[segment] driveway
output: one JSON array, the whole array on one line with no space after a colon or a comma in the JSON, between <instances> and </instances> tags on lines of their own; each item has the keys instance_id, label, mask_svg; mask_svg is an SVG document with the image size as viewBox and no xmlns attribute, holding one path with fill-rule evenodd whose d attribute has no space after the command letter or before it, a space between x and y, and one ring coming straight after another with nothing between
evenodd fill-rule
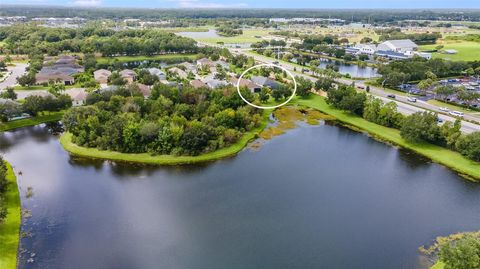
<instances>
[{"instance_id":1,"label":"driveway","mask_svg":"<svg viewBox=\"0 0 480 269\"><path fill-rule=\"evenodd\" d=\"M22 76L26 71L26 67L29 65L25 63L16 63L14 67L9 66L7 68L11 73L4 81L0 82L0 91L8 87L12 87L16 85L17 85L17 77Z\"/></svg>"}]
</instances>

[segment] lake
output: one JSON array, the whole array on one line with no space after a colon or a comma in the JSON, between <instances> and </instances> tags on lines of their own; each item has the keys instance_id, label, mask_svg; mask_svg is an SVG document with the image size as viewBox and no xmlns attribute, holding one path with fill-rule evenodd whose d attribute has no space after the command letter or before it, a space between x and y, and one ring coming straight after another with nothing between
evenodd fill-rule
<instances>
[{"instance_id":1,"label":"lake","mask_svg":"<svg viewBox=\"0 0 480 269\"><path fill-rule=\"evenodd\" d=\"M329 59L324 58L320 58L320 63L319 67L322 68L326 68L328 64L329 65L333 65L337 67L338 68L338 72L343 75L348 74L353 78L372 78L381 76L377 73L377 69L369 66L361 67L355 64L346 64L342 62L333 61Z\"/></svg>"},{"instance_id":2,"label":"lake","mask_svg":"<svg viewBox=\"0 0 480 269\"><path fill-rule=\"evenodd\" d=\"M71 158L61 147L56 136L51 134L48 127L36 126L0 134L0 150L16 169L21 190L23 207L31 211L32 216L24 221L22 231L29 235L21 240L20 268L114 268L223 269L334 268L404 269L426 268L416 248L429 243L437 236L462 231L478 230L480 226L480 185L468 182L450 170L407 151L401 150L340 126L326 125L312 126L303 125L265 143L258 149L246 149L234 157L204 165L167 167L151 167ZM28 187L32 188L33 197L27 199L25 194ZM32 255L34 263L27 262Z\"/></svg>"}]
</instances>

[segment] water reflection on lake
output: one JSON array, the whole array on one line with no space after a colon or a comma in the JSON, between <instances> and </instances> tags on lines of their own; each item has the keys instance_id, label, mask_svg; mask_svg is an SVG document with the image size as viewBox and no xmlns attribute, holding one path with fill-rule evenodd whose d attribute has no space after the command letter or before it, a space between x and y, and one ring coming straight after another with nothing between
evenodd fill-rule
<instances>
[{"instance_id":1,"label":"water reflection on lake","mask_svg":"<svg viewBox=\"0 0 480 269\"><path fill-rule=\"evenodd\" d=\"M235 157L208 164L191 166L157 167L72 158L59 145L58 138L45 127L33 127L0 134L0 150L22 175L18 177L23 206L32 211L32 217L24 221L22 231L32 231L33 236L21 240L20 268L171 268L175 269L200 268L210 269L281 268L391 268L421 268L417 248L438 236L460 231L478 230L480 226L480 186L466 181L451 171L416 155L376 141L365 135L334 125L302 126L264 143L259 150L246 149ZM33 198L25 198L26 187L33 187ZM26 263L31 253L35 253L34 263Z\"/></svg>"}]
</instances>

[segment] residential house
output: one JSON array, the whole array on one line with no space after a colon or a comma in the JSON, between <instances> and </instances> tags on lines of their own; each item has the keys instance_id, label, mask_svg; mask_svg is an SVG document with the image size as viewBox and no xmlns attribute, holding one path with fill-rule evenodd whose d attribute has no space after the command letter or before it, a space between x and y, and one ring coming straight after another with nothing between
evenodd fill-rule
<instances>
[{"instance_id":1,"label":"residential house","mask_svg":"<svg viewBox=\"0 0 480 269\"><path fill-rule=\"evenodd\" d=\"M413 51L417 50L418 46L412 41L409 39L405 39L401 40L388 40L378 45L377 50L382 51L392 51L401 53L405 53L409 51Z\"/></svg>"},{"instance_id":2,"label":"residential house","mask_svg":"<svg viewBox=\"0 0 480 269\"><path fill-rule=\"evenodd\" d=\"M95 71L94 72L94 77L95 81L99 83L100 84L107 84L108 82L108 78L110 77L111 73L111 71L104 69L100 69Z\"/></svg>"},{"instance_id":3,"label":"residential house","mask_svg":"<svg viewBox=\"0 0 480 269\"><path fill-rule=\"evenodd\" d=\"M225 61L221 60L216 61L214 62L215 66L219 65L221 66L223 70L230 70L230 64Z\"/></svg>"},{"instance_id":4,"label":"residential house","mask_svg":"<svg viewBox=\"0 0 480 269\"><path fill-rule=\"evenodd\" d=\"M208 80L206 83L207 86L212 89L219 88L227 85L229 84L225 81L216 79L210 79L212 80Z\"/></svg>"},{"instance_id":5,"label":"residential house","mask_svg":"<svg viewBox=\"0 0 480 269\"><path fill-rule=\"evenodd\" d=\"M161 69L157 68L149 68L147 69L146 69L150 74L158 77L160 81L161 80L165 80L166 78L166 74Z\"/></svg>"},{"instance_id":6,"label":"residential house","mask_svg":"<svg viewBox=\"0 0 480 269\"><path fill-rule=\"evenodd\" d=\"M59 72L52 73L48 73L40 72L35 75L36 83L39 84L47 84L52 81L55 82L60 82L64 84L65 85L73 85L74 83L74 78L71 76L67 74Z\"/></svg>"},{"instance_id":7,"label":"residential house","mask_svg":"<svg viewBox=\"0 0 480 269\"><path fill-rule=\"evenodd\" d=\"M190 81L190 85L194 88L196 89L209 87L206 85L208 84L206 84L200 80L199 79L195 79L195 80Z\"/></svg>"},{"instance_id":8,"label":"residential house","mask_svg":"<svg viewBox=\"0 0 480 269\"><path fill-rule=\"evenodd\" d=\"M278 89L280 85L278 82L267 77L259 76L252 76L251 79L251 81L261 87L267 87L271 89Z\"/></svg>"},{"instance_id":9,"label":"residential house","mask_svg":"<svg viewBox=\"0 0 480 269\"><path fill-rule=\"evenodd\" d=\"M126 83L133 83L133 81L135 81L137 75L135 71L129 69L125 69L119 72L119 73L122 78L128 82Z\"/></svg>"},{"instance_id":10,"label":"residential house","mask_svg":"<svg viewBox=\"0 0 480 269\"><path fill-rule=\"evenodd\" d=\"M140 92L141 92L145 99L149 98L151 94L151 86L146 85L144 84L139 83L135 84L138 86Z\"/></svg>"},{"instance_id":11,"label":"residential house","mask_svg":"<svg viewBox=\"0 0 480 269\"><path fill-rule=\"evenodd\" d=\"M197 67L207 66L212 67L216 66L215 65L214 62L207 58L203 58L201 59L200 59L196 61L197 65Z\"/></svg>"},{"instance_id":12,"label":"residential house","mask_svg":"<svg viewBox=\"0 0 480 269\"><path fill-rule=\"evenodd\" d=\"M197 71L197 67L191 63L187 62L184 62L179 65L184 66L187 73L189 72L196 73Z\"/></svg>"},{"instance_id":13,"label":"residential house","mask_svg":"<svg viewBox=\"0 0 480 269\"><path fill-rule=\"evenodd\" d=\"M255 93L260 92L262 87L256 84L250 80L242 78L239 82L239 79L237 78L232 76L230 79L231 84L235 85L233 86L239 85L240 88L244 87L248 88L251 92Z\"/></svg>"},{"instance_id":14,"label":"residential house","mask_svg":"<svg viewBox=\"0 0 480 269\"><path fill-rule=\"evenodd\" d=\"M70 96L72 100L72 106L80 106L85 105L88 94L85 90L84 88L76 88L65 91L67 92L65 93Z\"/></svg>"},{"instance_id":15,"label":"residential house","mask_svg":"<svg viewBox=\"0 0 480 269\"><path fill-rule=\"evenodd\" d=\"M174 74L175 74L179 77L183 79L186 79L188 76L188 74L183 70L177 67L172 67L174 68L170 68L169 71Z\"/></svg>"}]
</instances>

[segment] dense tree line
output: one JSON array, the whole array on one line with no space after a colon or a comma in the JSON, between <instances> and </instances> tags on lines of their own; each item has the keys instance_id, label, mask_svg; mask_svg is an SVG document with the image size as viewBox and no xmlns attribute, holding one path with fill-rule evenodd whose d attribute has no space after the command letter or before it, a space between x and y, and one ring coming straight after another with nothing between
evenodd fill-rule
<instances>
[{"instance_id":1,"label":"dense tree line","mask_svg":"<svg viewBox=\"0 0 480 269\"><path fill-rule=\"evenodd\" d=\"M57 55L62 52L74 52L91 53L98 52L105 56L128 55L150 55L166 53L174 53L197 52L196 42L192 39L178 36L172 33L156 30L127 30L115 31L111 29L102 27L85 27L77 29L59 28L50 28L38 26L31 24L19 24L11 26L0 27L0 41L6 42L2 48L4 53L21 54L34 54L45 53L51 55Z\"/></svg>"},{"instance_id":2,"label":"dense tree line","mask_svg":"<svg viewBox=\"0 0 480 269\"><path fill-rule=\"evenodd\" d=\"M398 113L396 104L392 102L385 104L379 99L372 97L366 97L366 93L357 92L354 87L344 85L340 85L337 89L333 88L328 91L327 103L336 108L348 111L364 118L369 121L388 127L399 129L402 137L406 140L414 143L427 142L452 149L473 160L480 161L480 132L476 132L469 134L462 134L460 130L461 126L460 119L454 123L446 122L440 126L438 123L438 114L431 112L419 112L406 116Z\"/></svg>"},{"instance_id":3,"label":"dense tree line","mask_svg":"<svg viewBox=\"0 0 480 269\"><path fill-rule=\"evenodd\" d=\"M0 121L6 121L10 118L18 116L23 113L27 113L35 117L38 113L46 111L59 111L70 108L72 105L72 101L70 96L63 94L59 94L56 96L38 96L34 95L26 97L23 103L18 103L13 101L3 102L0 105Z\"/></svg>"},{"instance_id":4,"label":"dense tree line","mask_svg":"<svg viewBox=\"0 0 480 269\"><path fill-rule=\"evenodd\" d=\"M260 123L261 119L260 111L246 105L240 98L233 87L216 90L200 89L192 89L185 86L182 90L160 84L155 84L150 98L146 100L139 94L122 87L116 92L91 93L87 99L88 106L70 109L64 116L63 121L67 130L73 134L73 142L81 146L131 153L137 153L148 152L154 154L195 155L213 151L235 143L245 132L253 129Z\"/></svg>"},{"instance_id":5,"label":"dense tree line","mask_svg":"<svg viewBox=\"0 0 480 269\"><path fill-rule=\"evenodd\" d=\"M409 34L401 32L401 28L391 28L389 29L384 29L376 30L376 33L380 35L379 41L394 40L403 39L409 39L418 44L435 44L437 40L443 36L439 32L428 33L413 33Z\"/></svg>"},{"instance_id":6,"label":"dense tree line","mask_svg":"<svg viewBox=\"0 0 480 269\"><path fill-rule=\"evenodd\" d=\"M229 25L223 25L217 28L217 31L220 35L229 37L243 34L243 30L241 29L239 25L231 24L227 24Z\"/></svg>"}]
</instances>

